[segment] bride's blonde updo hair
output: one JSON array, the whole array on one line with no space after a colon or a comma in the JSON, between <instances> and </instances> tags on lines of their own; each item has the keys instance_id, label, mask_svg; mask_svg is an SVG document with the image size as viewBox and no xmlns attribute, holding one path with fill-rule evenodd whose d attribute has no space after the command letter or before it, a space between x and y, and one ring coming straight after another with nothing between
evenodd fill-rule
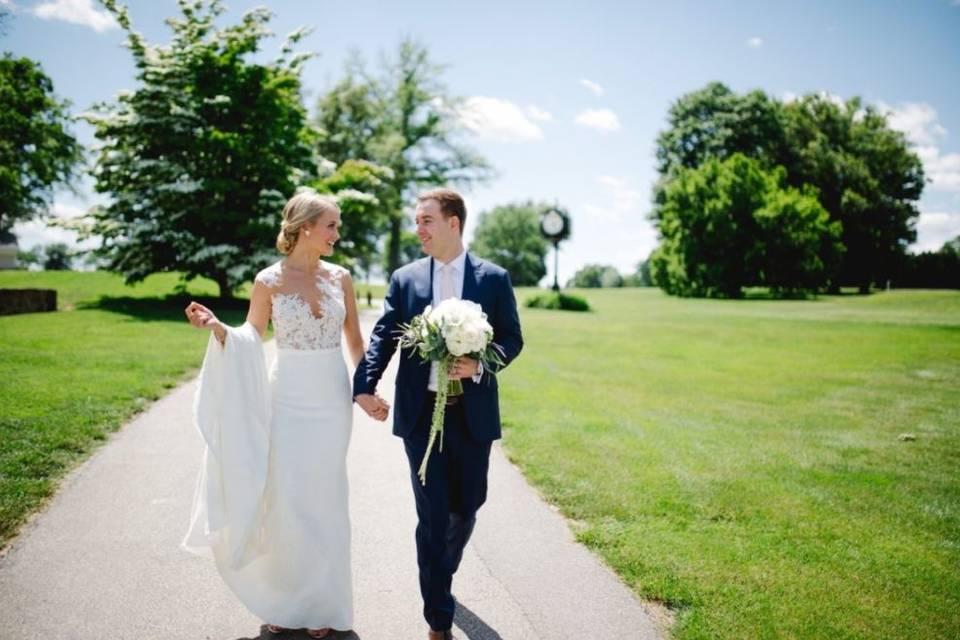
<instances>
[{"instance_id":1,"label":"bride's blonde updo hair","mask_svg":"<svg viewBox=\"0 0 960 640\"><path fill-rule=\"evenodd\" d=\"M325 213L334 213L340 211L336 201L331 197L318 194L315 190L305 187L297 188L295 195L289 199L283 210L281 228L277 238L276 246L281 254L288 255L292 252L298 240L301 229L306 225L311 224Z\"/></svg>"}]
</instances>

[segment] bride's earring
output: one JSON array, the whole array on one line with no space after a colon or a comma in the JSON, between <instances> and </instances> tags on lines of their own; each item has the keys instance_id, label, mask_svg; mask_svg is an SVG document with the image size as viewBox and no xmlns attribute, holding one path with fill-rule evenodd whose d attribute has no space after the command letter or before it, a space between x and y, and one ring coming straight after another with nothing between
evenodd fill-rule
<instances>
[{"instance_id":1,"label":"bride's earring","mask_svg":"<svg viewBox=\"0 0 960 640\"><path fill-rule=\"evenodd\" d=\"M309 230L305 230L305 235L309 237L310 233L310 231Z\"/></svg>"}]
</instances>

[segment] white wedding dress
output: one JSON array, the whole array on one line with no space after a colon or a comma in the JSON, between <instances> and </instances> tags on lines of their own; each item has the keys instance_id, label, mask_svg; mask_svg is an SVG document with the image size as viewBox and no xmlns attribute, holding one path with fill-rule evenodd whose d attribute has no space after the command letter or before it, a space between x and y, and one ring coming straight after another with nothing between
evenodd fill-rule
<instances>
[{"instance_id":1,"label":"white wedding dress","mask_svg":"<svg viewBox=\"0 0 960 640\"><path fill-rule=\"evenodd\" d=\"M346 269L322 261L317 280L317 300L310 301L297 292L285 291L283 271L279 262L259 272L256 279L270 288L277 357L267 371L260 337L250 323L230 329L224 347L211 335L197 393L195 418L206 445L189 530L180 546L194 553L213 556L220 575L249 611L264 621L286 627L352 629L353 607L346 457L352 426L351 385L339 342L346 313L341 279Z\"/></svg>"}]
</instances>

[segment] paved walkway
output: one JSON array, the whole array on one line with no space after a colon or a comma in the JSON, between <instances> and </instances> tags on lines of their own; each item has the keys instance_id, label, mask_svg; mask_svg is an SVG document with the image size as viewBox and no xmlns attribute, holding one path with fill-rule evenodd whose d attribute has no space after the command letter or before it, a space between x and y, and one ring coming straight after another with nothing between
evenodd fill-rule
<instances>
[{"instance_id":1,"label":"paved walkway","mask_svg":"<svg viewBox=\"0 0 960 640\"><path fill-rule=\"evenodd\" d=\"M195 381L177 388L111 437L110 442L66 478L48 508L28 524L0 561L0 639L236 639L273 637L258 619L249 614L221 582L212 562L178 549L187 525L203 444L190 419ZM460 605L456 625L468 640L559 640L569 638L657 639L664 637L651 622L659 613L638 601L616 576L574 540L565 521L534 492L496 446L492 453L489 496L453 584ZM414 539L415 515L402 441L391 435L388 423L373 422L355 405L354 428L349 455L356 629L336 635L338 639L401 640L426 638L417 583ZM396 359L381 384L381 393L391 396ZM368 333L376 315L365 311L362 324ZM290 632L280 638L309 638L304 632Z\"/></svg>"}]
</instances>

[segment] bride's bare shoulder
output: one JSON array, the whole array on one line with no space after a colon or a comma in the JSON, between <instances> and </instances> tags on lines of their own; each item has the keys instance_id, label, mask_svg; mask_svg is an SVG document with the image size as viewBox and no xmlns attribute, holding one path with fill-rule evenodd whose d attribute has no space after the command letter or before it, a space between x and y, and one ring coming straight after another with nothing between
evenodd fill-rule
<instances>
[{"instance_id":1,"label":"bride's bare shoulder","mask_svg":"<svg viewBox=\"0 0 960 640\"><path fill-rule=\"evenodd\" d=\"M279 285L281 273L281 261L277 261L258 272L254 281L260 283L270 288L274 288Z\"/></svg>"},{"instance_id":2,"label":"bride's bare shoulder","mask_svg":"<svg viewBox=\"0 0 960 640\"><path fill-rule=\"evenodd\" d=\"M322 267L329 273L331 278L338 280L342 279L345 276L350 276L350 273L348 269L339 265L327 261L321 260Z\"/></svg>"}]
</instances>

